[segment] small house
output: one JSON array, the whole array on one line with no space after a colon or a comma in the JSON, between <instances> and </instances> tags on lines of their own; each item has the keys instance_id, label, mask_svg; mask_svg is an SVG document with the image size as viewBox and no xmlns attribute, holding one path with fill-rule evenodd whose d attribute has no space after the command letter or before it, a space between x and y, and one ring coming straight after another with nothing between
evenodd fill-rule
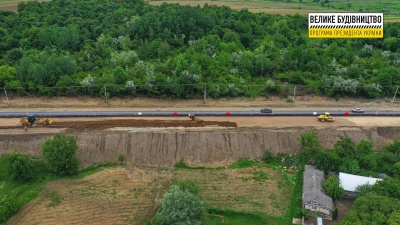
<instances>
[{"instance_id":1,"label":"small house","mask_svg":"<svg viewBox=\"0 0 400 225\"><path fill-rule=\"evenodd\" d=\"M324 172L316 169L315 167L310 165L306 165L303 176L303 193L302 200L303 206L307 211L316 213L316 214L320 215L326 219L332 220L332 213L334 209L333 202L332 198L326 194L322 187L323 182L325 181L324 176Z\"/></svg>"}]
</instances>

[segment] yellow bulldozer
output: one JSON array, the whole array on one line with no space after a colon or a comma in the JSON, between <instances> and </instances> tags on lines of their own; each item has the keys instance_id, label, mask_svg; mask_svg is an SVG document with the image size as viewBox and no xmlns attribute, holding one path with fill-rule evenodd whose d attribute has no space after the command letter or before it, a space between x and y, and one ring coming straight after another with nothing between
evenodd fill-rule
<instances>
[{"instance_id":1,"label":"yellow bulldozer","mask_svg":"<svg viewBox=\"0 0 400 225\"><path fill-rule=\"evenodd\" d=\"M29 117L24 117L20 119L20 123L23 127L24 126L25 131L27 131L27 127L30 126L34 127L39 124L45 125L49 125L53 123L53 119L48 118L44 118L33 116L27 116Z\"/></svg>"},{"instance_id":2,"label":"yellow bulldozer","mask_svg":"<svg viewBox=\"0 0 400 225\"><path fill-rule=\"evenodd\" d=\"M197 115L194 114L190 114L188 115L190 120L188 121L192 122L193 121L198 123L202 123L203 121L203 120L195 116Z\"/></svg>"},{"instance_id":3,"label":"yellow bulldozer","mask_svg":"<svg viewBox=\"0 0 400 225\"><path fill-rule=\"evenodd\" d=\"M330 122L334 122L335 120L332 116L331 117L329 112L325 112L324 114L318 116L317 119L322 122L326 122L324 121Z\"/></svg>"}]
</instances>

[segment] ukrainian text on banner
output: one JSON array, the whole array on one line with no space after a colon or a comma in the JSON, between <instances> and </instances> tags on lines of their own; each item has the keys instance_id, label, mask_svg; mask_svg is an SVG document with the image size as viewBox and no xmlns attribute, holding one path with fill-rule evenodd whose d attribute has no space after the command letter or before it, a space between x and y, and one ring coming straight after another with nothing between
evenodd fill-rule
<instances>
[{"instance_id":1,"label":"ukrainian text on banner","mask_svg":"<svg viewBox=\"0 0 400 225\"><path fill-rule=\"evenodd\" d=\"M308 34L309 38L383 38L383 13L309 13L308 20Z\"/></svg>"}]
</instances>

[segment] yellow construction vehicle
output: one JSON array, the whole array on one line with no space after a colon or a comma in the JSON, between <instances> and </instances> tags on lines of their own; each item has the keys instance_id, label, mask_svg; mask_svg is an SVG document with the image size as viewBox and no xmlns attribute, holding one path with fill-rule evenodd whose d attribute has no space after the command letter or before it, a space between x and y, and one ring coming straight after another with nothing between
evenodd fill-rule
<instances>
[{"instance_id":1,"label":"yellow construction vehicle","mask_svg":"<svg viewBox=\"0 0 400 225\"><path fill-rule=\"evenodd\" d=\"M334 122L335 120L332 116L331 117L329 112L325 112L324 114L318 116L317 119L322 122L326 122L324 121L330 122Z\"/></svg>"},{"instance_id":2,"label":"yellow construction vehicle","mask_svg":"<svg viewBox=\"0 0 400 225\"><path fill-rule=\"evenodd\" d=\"M203 121L203 120L195 116L197 115L193 114L189 114L188 117L189 115L190 122L194 121L198 123L202 123Z\"/></svg>"},{"instance_id":3,"label":"yellow construction vehicle","mask_svg":"<svg viewBox=\"0 0 400 225\"><path fill-rule=\"evenodd\" d=\"M27 116L29 117L24 117L20 119L20 124L24 126L25 131L26 131L28 126L30 126L34 127L39 124L45 125L49 125L53 123L53 119L48 118L44 118L32 116Z\"/></svg>"}]
</instances>

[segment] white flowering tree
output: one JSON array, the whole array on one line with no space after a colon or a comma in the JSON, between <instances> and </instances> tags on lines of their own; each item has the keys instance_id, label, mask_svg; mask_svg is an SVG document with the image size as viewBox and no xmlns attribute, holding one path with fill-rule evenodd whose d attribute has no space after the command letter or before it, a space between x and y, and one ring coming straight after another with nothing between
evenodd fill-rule
<instances>
[{"instance_id":1,"label":"white flowering tree","mask_svg":"<svg viewBox=\"0 0 400 225\"><path fill-rule=\"evenodd\" d=\"M94 77L89 74L89 75L84 78L80 83L80 85L86 89L86 91L90 91L90 94L94 93L93 92L93 87L95 86L96 82L96 77Z\"/></svg>"},{"instance_id":2,"label":"white flowering tree","mask_svg":"<svg viewBox=\"0 0 400 225\"><path fill-rule=\"evenodd\" d=\"M322 83L323 87L325 90L325 94L329 95L327 96L332 96L336 94L356 94L358 89L360 85L360 82L356 80L352 79L345 79L341 76L331 76L323 75L322 78Z\"/></svg>"},{"instance_id":3,"label":"white flowering tree","mask_svg":"<svg viewBox=\"0 0 400 225\"><path fill-rule=\"evenodd\" d=\"M380 96L382 92L382 88L380 84L378 83L373 83L371 84L367 84L365 88L366 93L368 98L375 98Z\"/></svg>"}]
</instances>

